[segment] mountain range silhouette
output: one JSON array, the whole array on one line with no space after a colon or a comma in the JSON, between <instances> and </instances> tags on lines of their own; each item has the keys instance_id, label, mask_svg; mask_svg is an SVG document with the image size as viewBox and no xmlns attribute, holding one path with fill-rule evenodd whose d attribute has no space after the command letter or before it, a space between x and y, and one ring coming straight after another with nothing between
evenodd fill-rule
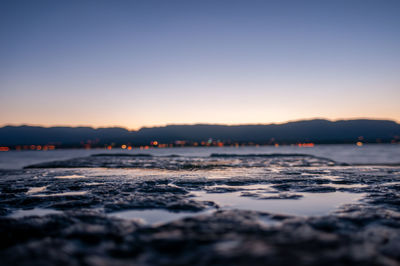
<instances>
[{"instance_id":1,"label":"mountain range silhouette","mask_svg":"<svg viewBox=\"0 0 400 266\"><path fill-rule=\"evenodd\" d=\"M134 145L147 145L154 140L160 143L174 143L178 141L184 141L188 143L201 142L212 140L227 143L240 143L271 144L278 143L286 144L307 142L320 143L352 143L359 141L371 143L400 141L400 124L389 120L375 120L365 119L332 121L320 119L289 122L281 124L251 125L222 125L206 124L184 125L170 125L159 127L142 128L136 131L132 131L116 127L110 128L72 127L61 127L19 126L5 126L0 129L0 145L4 146L27 145L40 145L53 144L63 146L77 146L87 143L99 146L111 144L118 145L126 143Z\"/></svg>"}]
</instances>

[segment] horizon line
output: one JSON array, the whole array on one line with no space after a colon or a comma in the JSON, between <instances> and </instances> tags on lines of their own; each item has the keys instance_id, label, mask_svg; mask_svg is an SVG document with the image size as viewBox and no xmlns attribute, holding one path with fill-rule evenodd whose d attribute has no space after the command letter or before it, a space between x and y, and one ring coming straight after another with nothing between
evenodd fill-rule
<instances>
[{"instance_id":1,"label":"horizon line","mask_svg":"<svg viewBox=\"0 0 400 266\"><path fill-rule=\"evenodd\" d=\"M168 123L161 125L146 125L136 128L137 129L118 125L101 126L83 125L74 125L56 124L52 125L30 124L26 123L16 124L0 124L0 129L8 126L13 127L20 127L25 126L47 128L59 127L80 128L91 128L95 129L114 128L118 128L125 129L129 131L138 131L145 128L155 128L171 126L187 126L204 125L227 126L240 126L263 125L281 125L289 123L298 122L318 120L323 120L331 122L345 121L360 120L391 121L400 124L400 121L394 119L382 118L370 118L366 117L346 118L331 119L318 117L312 118L307 118L291 120L287 120L282 122L258 123L237 123L233 124L223 123L209 123L205 122L183 123Z\"/></svg>"}]
</instances>

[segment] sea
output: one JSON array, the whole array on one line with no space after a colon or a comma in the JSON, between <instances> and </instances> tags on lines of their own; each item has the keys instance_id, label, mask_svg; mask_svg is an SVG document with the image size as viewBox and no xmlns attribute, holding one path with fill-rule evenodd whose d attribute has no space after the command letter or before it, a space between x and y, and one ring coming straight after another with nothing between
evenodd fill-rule
<instances>
[{"instance_id":1,"label":"sea","mask_svg":"<svg viewBox=\"0 0 400 266\"><path fill-rule=\"evenodd\" d=\"M400 144L366 144L359 146L352 144L337 145L331 144L329 145L316 145L312 147L288 146L253 146L231 147L194 147L156 148L144 150L138 148L130 150L115 148L111 150L103 149L65 149L41 151L16 151L0 152L0 169L20 169L29 165L51 161L60 160L64 160L88 156L99 153L112 155L116 153L123 154L148 154L154 156L167 156L176 155L189 158L200 157L208 157L213 154L234 154L238 155L261 154L305 154L330 159L340 163L344 163L354 165L393 165L400 164Z\"/></svg>"}]
</instances>

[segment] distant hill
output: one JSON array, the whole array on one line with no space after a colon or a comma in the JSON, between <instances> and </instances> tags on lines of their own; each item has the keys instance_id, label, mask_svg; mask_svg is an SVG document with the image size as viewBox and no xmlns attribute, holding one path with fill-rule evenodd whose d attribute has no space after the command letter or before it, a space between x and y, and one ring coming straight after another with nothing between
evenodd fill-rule
<instances>
[{"instance_id":1,"label":"distant hill","mask_svg":"<svg viewBox=\"0 0 400 266\"><path fill-rule=\"evenodd\" d=\"M249 143L260 144L313 142L318 143L353 143L359 140L370 143L400 141L400 125L393 121L383 120L371 120L365 119L332 121L317 119L278 124L258 125L233 125L235 126L202 124L192 125L170 125L161 127L143 128L137 131L132 131L122 128L102 128L96 129L88 127L52 127L48 128L33 126L7 126L0 128L0 146L31 145L44 145L49 144L67 147L78 147L88 143L95 146L130 144L135 145L148 145L155 140L159 143L173 144L177 141L184 141L189 145L196 143L206 142L209 140L222 142L226 144L239 143Z\"/></svg>"}]
</instances>

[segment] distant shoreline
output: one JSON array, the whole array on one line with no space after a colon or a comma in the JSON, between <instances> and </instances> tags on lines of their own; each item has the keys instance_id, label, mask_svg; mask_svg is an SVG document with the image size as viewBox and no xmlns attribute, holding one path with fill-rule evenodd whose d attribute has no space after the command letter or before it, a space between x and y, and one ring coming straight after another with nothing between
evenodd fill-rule
<instances>
[{"instance_id":1,"label":"distant shoreline","mask_svg":"<svg viewBox=\"0 0 400 266\"><path fill-rule=\"evenodd\" d=\"M126 148L143 147L144 149L152 147L164 148L169 147L228 146L284 145L297 145L306 147L321 144L355 144L362 145L366 143L400 143L400 124L389 120L371 120L365 119L332 121L320 119L315 120L299 121L282 124L258 125L242 125L234 126L201 124L197 125L171 125L162 127L144 128L134 132L123 128L102 128L96 129L88 127L53 127L49 128L29 126L8 126L0 128L0 148L5 149L18 149L22 150L70 148L112 148L119 147Z\"/></svg>"},{"instance_id":2,"label":"distant shoreline","mask_svg":"<svg viewBox=\"0 0 400 266\"><path fill-rule=\"evenodd\" d=\"M307 143L289 144L273 145L267 144L261 145L257 144L249 145L244 144L237 146L232 145L216 146L218 145L212 146L213 145L205 146L198 146L188 145L182 146L182 145L162 147L154 146L141 146L131 147L131 149L125 148L118 146L112 146L110 149L109 146L104 147L100 146L87 148L80 146L61 146L50 149L44 148L40 145L31 145L25 149L17 146L5 147L0 147L0 152L13 151L35 151L39 152L42 151L65 150L117 150L124 151L151 150L157 149L180 148L232 148L255 147L295 147L308 149L312 148L316 146L345 145L361 146L368 145L400 145L400 142L392 143L388 142L384 143L378 143L364 143L360 144L354 143ZM35 146L35 148L29 147L31 146ZM40 148L37 147L40 146Z\"/></svg>"}]
</instances>

